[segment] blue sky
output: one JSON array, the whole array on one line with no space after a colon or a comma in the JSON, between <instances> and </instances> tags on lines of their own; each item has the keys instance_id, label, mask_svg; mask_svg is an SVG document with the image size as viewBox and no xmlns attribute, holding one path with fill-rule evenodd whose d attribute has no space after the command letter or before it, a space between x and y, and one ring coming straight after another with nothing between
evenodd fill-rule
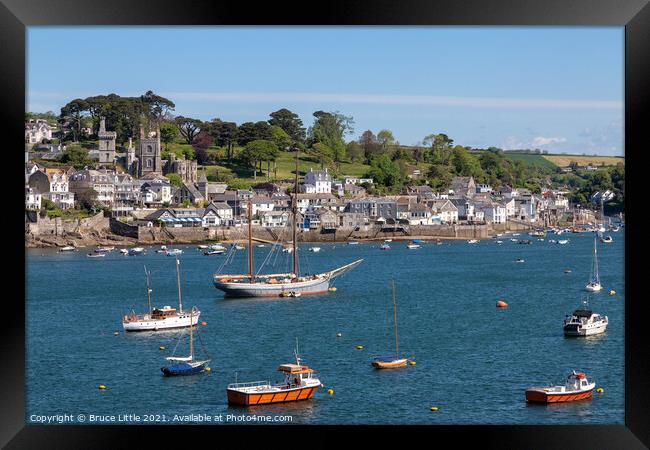
<instances>
[{"instance_id":1,"label":"blue sky","mask_svg":"<svg viewBox=\"0 0 650 450\"><path fill-rule=\"evenodd\" d=\"M59 111L61 106L75 98L101 94L140 95L149 89L176 102L175 114L207 120L217 117L238 123L268 119L269 112L285 107L299 114L306 126L312 125L314 110L337 111L355 118L355 132L348 139L359 136L364 130L390 129L399 142L412 146L431 133L446 133L459 144L475 147L538 148L552 152L623 155L624 28L618 27L191 27L29 27L27 38L27 109L34 112Z\"/></svg>"}]
</instances>

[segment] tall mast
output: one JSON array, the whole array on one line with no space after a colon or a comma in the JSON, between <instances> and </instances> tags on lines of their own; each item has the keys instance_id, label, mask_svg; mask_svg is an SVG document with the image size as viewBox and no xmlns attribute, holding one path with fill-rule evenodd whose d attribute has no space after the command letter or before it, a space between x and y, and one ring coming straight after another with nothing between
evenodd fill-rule
<instances>
[{"instance_id":1,"label":"tall mast","mask_svg":"<svg viewBox=\"0 0 650 450\"><path fill-rule=\"evenodd\" d=\"M146 266L144 266L145 275L146 279L147 292L148 300L149 313L150 315L152 311L151 300L150 277L149 279L150 274L151 273L147 272Z\"/></svg>"},{"instance_id":2,"label":"tall mast","mask_svg":"<svg viewBox=\"0 0 650 450\"><path fill-rule=\"evenodd\" d=\"M298 204L297 206L298 199L297 195L298 187L298 159L299 149L300 148L296 147L295 173L294 196L292 211L293 216L292 223L292 230L293 262L293 272L296 277L300 276L299 275L298 258L297 251L297 241L296 226L297 214Z\"/></svg>"},{"instance_id":3,"label":"tall mast","mask_svg":"<svg viewBox=\"0 0 650 450\"><path fill-rule=\"evenodd\" d=\"M597 252L597 242L596 244L597 239L595 237L594 239L594 273L595 281L599 283L598 265Z\"/></svg>"},{"instance_id":4,"label":"tall mast","mask_svg":"<svg viewBox=\"0 0 650 450\"><path fill-rule=\"evenodd\" d=\"M190 357L193 362L193 330L192 317L194 313L194 309L193 307L190 313Z\"/></svg>"},{"instance_id":5,"label":"tall mast","mask_svg":"<svg viewBox=\"0 0 650 450\"><path fill-rule=\"evenodd\" d=\"M395 332L396 350L396 354L397 358L399 356L398 347L398 331L397 322L396 307L395 286L394 280L392 280L393 303L394 305L394 326Z\"/></svg>"},{"instance_id":6,"label":"tall mast","mask_svg":"<svg viewBox=\"0 0 650 450\"><path fill-rule=\"evenodd\" d=\"M253 261L252 238L252 202L249 198L248 205L248 237L249 245L248 254L249 270L250 282L254 284L253 267Z\"/></svg>"},{"instance_id":7,"label":"tall mast","mask_svg":"<svg viewBox=\"0 0 650 450\"><path fill-rule=\"evenodd\" d=\"M181 313L183 312L182 305L181 293L180 282L180 272L179 267L180 263L177 255L176 257L176 262L177 280L178 294L179 308L179 312ZM190 321L191 323L191 318Z\"/></svg>"}]
</instances>

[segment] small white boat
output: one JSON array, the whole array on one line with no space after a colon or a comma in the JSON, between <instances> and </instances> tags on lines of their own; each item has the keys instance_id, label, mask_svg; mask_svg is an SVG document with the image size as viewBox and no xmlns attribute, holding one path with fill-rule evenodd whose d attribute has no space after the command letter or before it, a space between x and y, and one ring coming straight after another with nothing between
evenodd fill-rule
<instances>
[{"instance_id":1,"label":"small white boat","mask_svg":"<svg viewBox=\"0 0 650 450\"><path fill-rule=\"evenodd\" d=\"M169 249L171 250L167 250L167 256L174 256L182 254L184 252L180 249Z\"/></svg>"},{"instance_id":2,"label":"small white boat","mask_svg":"<svg viewBox=\"0 0 650 450\"><path fill-rule=\"evenodd\" d=\"M468 240L467 243L470 244L475 244L479 242L477 239L470 239L472 240Z\"/></svg>"},{"instance_id":3,"label":"small white boat","mask_svg":"<svg viewBox=\"0 0 650 450\"><path fill-rule=\"evenodd\" d=\"M235 245L235 249L237 250L241 250L245 249L245 247L241 245Z\"/></svg>"},{"instance_id":4,"label":"small white boat","mask_svg":"<svg viewBox=\"0 0 650 450\"><path fill-rule=\"evenodd\" d=\"M390 245L386 244L382 244L380 248L382 250L389 250L391 248Z\"/></svg>"},{"instance_id":5,"label":"small white boat","mask_svg":"<svg viewBox=\"0 0 650 450\"><path fill-rule=\"evenodd\" d=\"M288 248L284 248L283 247L282 252L287 253L291 253L293 252L293 248L289 247Z\"/></svg>"},{"instance_id":6,"label":"small white boat","mask_svg":"<svg viewBox=\"0 0 650 450\"><path fill-rule=\"evenodd\" d=\"M394 240L390 239L385 239L384 242L391 242Z\"/></svg>"},{"instance_id":7,"label":"small white boat","mask_svg":"<svg viewBox=\"0 0 650 450\"><path fill-rule=\"evenodd\" d=\"M518 242L519 240L515 238L510 239L511 242Z\"/></svg>"},{"instance_id":8,"label":"small white boat","mask_svg":"<svg viewBox=\"0 0 650 450\"><path fill-rule=\"evenodd\" d=\"M200 249L208 249L209 246L204 244L200 244L202 245L198 245L197 248Z\"/></svg>"},{"instance_id":9,"label":"small white boat","mask_svg":"<svg viewBox=\"0 0 650 450\"><path fill-rule=\"evenodd\" d=\"M513 233L512 236L520 236L520 233Z\"/></svg>"},{"instance_id":10,"label":"small white boat","mask_svg":"<svg viewBox=\"0 0 650 450\"><path fill-rule=\"evenodd\" d=\"M97 253L104 253L112 251L116 247L110 246L104 246L102 247L98 247L94 249L94 252Z\"/></svg>"},{"instance_id":11,"label":"small white boat","mask_svg":"<svg viewBox=\"0 0 650 450\"><path fill-rule=\"evenodd\" d=\"M608 317L593 313L588 307L585 300L582 307L575 310L571 316L565 316L564 324L563 328L565 336L588 336L604 333L608 324Z\"/></svg>"},{"instance_id":12,"label":"small white boat","mask_svg":"<svg viewBox=\"0 0 650 450\"><path fill-rule=\"evenodd\" d=\"M319 247L310 247L309 250L311 252L318 252L322 249Z\"/></svg>"},{"instance_id":13,"label":"small white boat","mask_svg":"<svg viewBox=\"0 0 650 450\"><path fill-rule=\"evenodd\" d=\"M129 251L128 249L120 249L120 253L124 255L128 255Z\"/></svg>"},{"instance_id":14,"label":"small white boat","mask_svg":"<svg viewBox=\"0 0 650 450\"><path fill-rule=\"evenodd\" d=\"M503 233L497 233L496 236L498 237L502 237L503 235Z\"/></svg>"},{"instance_id":15,"label":"small white boat","mask_svg":"<svg viewBox=\"0 0 650 450\"><path fill-rule=\"evenodd\" d=\"M212 250L221 250L225 251L227 250L226 247L223 246L219 244L214 244L206 247L207 249Z\"/></svg>"},{"instance_id":16,"label":"small white boat","mask_svg":"<svg viewBox=\"0 0 650 450\"><path fill-rule=\"evenodd\" d=\"M557 243L561 245L566 245L568 242L568 240L558 240Z\"/></svg>"},{"instance_id":17,"label":"small white boat","mask_svg":"<svg viewBox=\"0 0 650 450\"><path fill-rule=\"evenodd\" d=\"M598 292L602 290L602 286L600 282L599 276L598 265L597 253L596 242L596 238L594 238L594 247L590 279L588 283L585 287L586 290L590 292Z\"/></svg>"},{"instance_id":18,"label":"small white boat","mask_svg":"<svg viewBox=\"0 0 650 450\"><path fill-rule=\"evenodd\" d=\"M74 251L77 249L73 246L66 246L64 247L62 247L59 251L61 252Z\"/></svg>"},{"instance_id":19,"label":"small white boat","mask_svg":"<svg viewBox=\"0 0 650 450\"><path fill-rule=\"evenodd\" d=\"M499 245L503 244L503 241L502 240L498 240L495 242Z\"/></svg>"},{"instance_id":20,"label":"small white boat","mask_svg":"<svg viewBox=\"0 0 650 450\"><path fill-rule=\"evenodd\" d=\"M351 245L357 245L360 243L357 241L350 241L346 244Z\"/></svg>"},{"instance_id":21,"label":"small white boat","mask_svg":"<svg viewBox=\"0 0 650 450\"><path fill-rule=\"evenodd\" d=\"M519 258L514 262L519 263L523 263L526 261L522 258Z\"/></svg>"},{"instance_id":22,"label":"small white boat","mask_svg":"<svg viewBox=\"0 0 650 450\"><path fill-rule=\"evenodd\" d=\"M604 243L612 243L613 241L612 237L610 236L602 236L600 239L601 242Z\"/></svg>"},{"instance_id":23,"label":"small white boat","mask_svg":"<svg viewBox=\"0 0 650 450\"><path fill-rule=\"evenodd\" d=\"M419 249L421 245L417 244L409 243L411 244L407 244L407 248L410 249Z\"/></svg>"},{"instance_id":24,"label":"small white boat","mask_svg":"<svg viewBox=\"0 0 650 450\"><path fill-rule=\"evenodd\" d=\"M90 258L94 258L105 257L105 253L88 253L86 256Z\"/></svg>"},{"instance_id":25,"label":"small white boat","mask_svg":"<svg viewBox=\"0 0 650 450\"><path fill-rule=\"evenodd\" d=\"M257 247L259 248L263 248L267 246L264 244L258 244Z\"/></svg>"},{"instance_id":26,"label":"small white boat","mask_svg":"<svg viewBox=\"0 0 650 450\"><path fill-rule=\"evenodd\" d=\"M226 251L224 250L206 250L204 253L205 256L218 255L222 254Z\"/></svg>"},{"instance_id":27,"label":"small white boat","mask_svg":"<svg viewBox=\"0 0 650 450\"><path fill-rule=\"evenodd\" d=\"M551 240L548 240L548 242L553 244L557 243L557 241L553 239L549 239Z\"/></svg>"},{"instance_id":28,"label":"small white boat","mask_svg":"<svg viewBox=\"0 0 650 450\"><path fill-rule=\"evenodd\" d=\"M144 252L144 248L140 247L136 247L134 248L128 249L128 255L136 255L140 254Z\"/></svg>"}]
</instances>

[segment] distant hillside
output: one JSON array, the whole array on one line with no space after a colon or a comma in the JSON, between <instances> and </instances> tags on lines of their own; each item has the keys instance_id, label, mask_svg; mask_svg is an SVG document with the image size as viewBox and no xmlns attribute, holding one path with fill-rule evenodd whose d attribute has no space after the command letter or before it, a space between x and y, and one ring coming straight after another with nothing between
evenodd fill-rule
<instances>
[{"instance_id":1,"label":"distant hillside","mask_svg":"<svg viewBox=\"0 0 650 450\"><path fill-rule=\"evenodd\" d=\"M570 166L568 165L574 161L580 166L586 166L590 164L597 166L605 165L606 166L614 166L620 163L625 163L624 157L610 156L593 156L571 155L543 155L541 156L556 165L562 167Z\"/></svg>"}]
</instances>

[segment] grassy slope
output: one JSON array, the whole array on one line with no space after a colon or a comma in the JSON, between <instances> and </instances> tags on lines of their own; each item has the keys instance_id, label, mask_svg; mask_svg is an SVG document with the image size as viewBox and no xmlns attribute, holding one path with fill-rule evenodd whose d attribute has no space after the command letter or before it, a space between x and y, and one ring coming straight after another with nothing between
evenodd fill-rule
<instances>
[{"instance_id":1,"label":"grassy slope","mask_svg":"<svg viewBox=\"0 0 650 450\"><path fill-rule=\"evenodd\" d=\"M604 156L593 156L571 155L543 155L543 157L559 167L566 167L573 161L577 162L579 166L585 166L591 163L592 165L600 166L603 162L605 166L613 166L619 163L625 163L624 157Z\"/></svg>"},{"instance_id":2,"label":"grassy slope","mask_svg":"<svg viewBox=\"0 0 650 450\"><path fill-rule=\"evenodd\" d=\"M551 161L547 159L543 156L538 154L512 153L503 152L505 157L509 161L521 161L528 165L541 167L545 167L555 169L556 165Z\"/></svg>"}]
</instances>

